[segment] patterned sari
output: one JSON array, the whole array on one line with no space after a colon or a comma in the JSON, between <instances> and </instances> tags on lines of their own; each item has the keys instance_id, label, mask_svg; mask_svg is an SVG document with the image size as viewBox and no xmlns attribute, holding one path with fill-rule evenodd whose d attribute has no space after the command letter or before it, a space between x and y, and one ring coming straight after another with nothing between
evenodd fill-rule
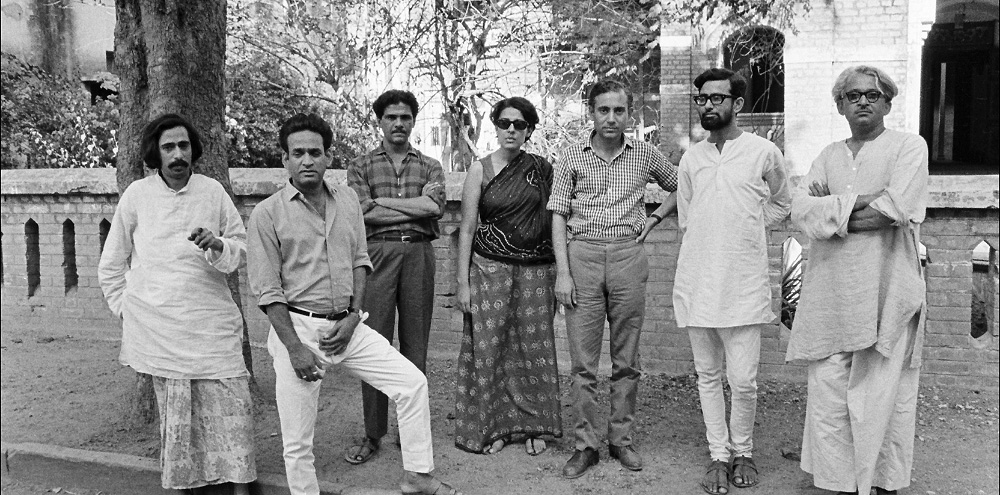
<instances>
[{"instance_id":1,"label":"patterned sari","mask_svg":"<svg viewBox=\"0 0 1000 495\"><path fill-rule=\"evenodd\" d=\"M484 186L479 206L480 222L473 245L474 253L470 264L471 314L466 314L458 371L456 407L456 447L479 454L499 438L509 442L513 435L535 437L545 435L562 436L560 398L553 329L555 272L550 234L551 216L545 209L551 182L552 168L544 159L523 152L494 177L489 159L484 159Z\"/></svg>"}]
</instances>

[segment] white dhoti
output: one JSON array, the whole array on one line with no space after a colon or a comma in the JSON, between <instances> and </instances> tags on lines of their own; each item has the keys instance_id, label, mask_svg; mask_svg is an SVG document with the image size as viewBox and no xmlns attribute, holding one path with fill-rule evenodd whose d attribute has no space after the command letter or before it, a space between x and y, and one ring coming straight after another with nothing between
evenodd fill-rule
<instances>
[{"instance_id":1,"label":"white dhoti","mask_svg":"<svg viewBox=\"0 0 1000 495\"><path fill-rule=\"evenodd\" d=\"M919 318L914 317L909 326L906 337L897 340L887 358L871 347L860 351L839 353L810 364L808 370L808 396L802 450L801 469L813 475L815 487L829 490L868 493L873 485L888 490L897 490L909 486L912 466L919 370L910 366L908 347L912 348Z\"/></svg>"}]
</instances>

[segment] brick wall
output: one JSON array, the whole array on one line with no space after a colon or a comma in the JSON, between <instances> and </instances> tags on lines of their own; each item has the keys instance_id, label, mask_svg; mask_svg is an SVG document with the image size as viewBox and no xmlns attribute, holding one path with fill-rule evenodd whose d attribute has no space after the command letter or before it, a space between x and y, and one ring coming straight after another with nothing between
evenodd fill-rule
<instances>
[{"instance_id":1,"label":"brick wall","mask_svg":"<svg viewBox=\"0 0 1000 495\"><path fill-rule=\"evenodd\" d=\"M2 287L0 291L3 330L13 325L28 325L41 335L67 335L112 338L120 337L120 323L108 311L95 276L100 252L101 222L112 218L117 197L112 170L66 170L6 171L2 172ZM996 255L991 258L987 281L989 332L977 340L970 336L971 305L974 283L972 249L982 241L998 247L998 189L997 177L932 178L931 209L922 230L928 256L927 272L929 309L923 381L979 388L998 388L997 273ZM646 321L641 343L645 370L675 374L693 372L688 337L675 326L671 296L679 244L675 218L668 218L650 237L645 246L650 258ZM447 190L449 201L442 225L442 237L433 243L438 255L432 349L437 356L457 355L463 319L451 305L454 291L454 261L457 248L462 174L449 174ZM238 208L245 219L256 204L284 183L284 170L232 170ZM802 367L784 364L784 353L790 332L776 323L762 335L761 368L762 376L804 380ZM806 246L806 240L786 221L772 230L769 236L770 271L774 289L773 309L778 312L782 245L791 236ZM29 259L24 225L31 220L38 226L38 289L29 297ZM245 269L241 271L243 295L253 342L263 344L268 326L264 316L247 297ZM73 222L77 287L66 290L64 223ZM561 366L568 365L564 323L557 317L557 345ZM665 193L652 186L647 195L648 208L653 209ZM343 172L331 172L330 180L344 182ZM610 366L606 345L602 366Z\"/></svg>"}]
</instances>

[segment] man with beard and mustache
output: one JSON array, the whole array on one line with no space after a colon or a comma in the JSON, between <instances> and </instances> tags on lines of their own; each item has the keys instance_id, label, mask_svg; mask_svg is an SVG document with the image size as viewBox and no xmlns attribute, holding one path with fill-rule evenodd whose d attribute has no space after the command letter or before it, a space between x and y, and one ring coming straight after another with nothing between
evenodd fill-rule
<instances>
[{"instance_id":1,"label":"man with beard and mustache","mask_svg":"<svg viewBox=\"0 0 1000 495\"><path fill-rule=\"evenodd\" d=\"M631 95L621 82L603 81L594 85L589 92L588 105L594 128L587 139L568 148L554 168L553 186L547 209L552 211L552 242L557 266L555 296L566 307L566 323L572 366L571 370L575 417L576 451L563 467L562 476L569 479L578 478L599 461L600 438L595 430L598 424L596 394L598 368L605 322L609 323L611 361L611 414L608 423L609 454L629 470L637 471L643 468L642 456L634 449L632 434L637 393L641 373L638 348L645 310L648 263L643 244L639 238L644 226L646 185L652 177L667 191L676 191L676 170L657 149L648 143L627 138L624 134L630 119ZM664 214L674 208L674 195L670 194L663 208Z\"/></svg>"},{"instance_id":2,"label":"man with beard and mustache","mask_svg":"<svg viewBox=\"0 0 1000 495\"><path fill-rule=\"evenodd\" d=\"M687 330L691 344L711 460L701 485L708 494L728 493L730 483L737 487L755 486L759 479L752 455L761 331L776 319L771 307L771 291L768 264L767 227L786 218L791 204L782 154L771 141L739 129L734 118L743 107L747 82L743 77L727 69L715 68L705 71L693 81L698 91L693 97L703 128L709 131L709 138L692 146L681 158L678 175L678 220L681 242L674 285L673 304L678 327ZM730 420L727 426L723 387L724 371L731 388Z\"/></svg>"},{"instance_id":3,"label":"man with beard and mustache","mask_svg":"<svg viewBox=\"0 0 1000 495\"><path fill-rule=\"evenodd\" d=\"M786 359L808 363L808 395L802 444L801 469L812 474L815 487L849 494L890 493L910 485L919 377L927 294L918 252L920 225L924 219L928 197L928 148L920 135L886 129L884 121L899 90L884 70L869 66L853 66L841 72L831 92L839 113L847 119L852 137L828 145L813 162L807 175L793 194L791 220L810 240L810 255Z\"/></svg>"},{"instance_id":4,"label":"man with beard and mustache","mask_svg":"<svg viewBox=\"0 0 1000 495\"><path fill-rule=\"evenodd\" d=\"M427 352L434 298L436 259L431 241L439 235L438 219L442 216L445 202L443 169L438 161L423 154L408 143L418 110L418 104L414 95L408 91L390 90L379 96L372 105L383 134L382 144L352 162L347 171L348 185L357 193L364 215L369 256L373 265L363 305L371 313L367 324L392 343L397 310L399 315L399 351L425 373ZM366 383L362 383L362 394L366 438L348 450L344 460L352 464L361 464L371 459L379 450L382 437L387 433L388 415L388 397Z\"/></svg>"},{"instance_id":5,"label":"man with beard and mustache","mask_svg":"<svg viewBox=\"0 0 1000 495\"><path fill-rule=\"evenodd\" d=\"M242 353L242 318L228 288L226 275L238 269L246 254L246 233L241 217L221 183L192 171L203 150L197 130L180 115L166 114L150 122L143 131L141 145L145 164L157 173L132 183L120 197L99 265L98 277L111 311L122 318L121 363L152 377L160 417L162 487L202 494L248 493L248 483L256 479L252 406L247 372Z\"/></svg>"}]
</instances>

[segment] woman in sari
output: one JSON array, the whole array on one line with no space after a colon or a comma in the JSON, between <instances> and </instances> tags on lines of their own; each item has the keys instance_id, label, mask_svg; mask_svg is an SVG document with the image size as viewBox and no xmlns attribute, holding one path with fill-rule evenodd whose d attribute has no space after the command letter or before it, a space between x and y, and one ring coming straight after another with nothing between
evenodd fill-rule
<instances>
[{"instance_id":1,"label":"woman in sari","mask_svg":"<svg viewBox=\"0 0 1000 495\"><path fill-rule=\"evenodd\" d=\"M561 437L560 399L553 328L555 268L551 237L551 215L545 208L551 187L552 167L545 159L521 150L540 120L534 106L525 98L515 97L497 102L490 114L498 135L499 148L469 167L464 185L457 271L457 305L466 316L460 355L456 407L456 447L473 453L495 454L511 441L525 439L526 453L536 456L547 448L542 436Z\"/></svg>"}]
</instances>

